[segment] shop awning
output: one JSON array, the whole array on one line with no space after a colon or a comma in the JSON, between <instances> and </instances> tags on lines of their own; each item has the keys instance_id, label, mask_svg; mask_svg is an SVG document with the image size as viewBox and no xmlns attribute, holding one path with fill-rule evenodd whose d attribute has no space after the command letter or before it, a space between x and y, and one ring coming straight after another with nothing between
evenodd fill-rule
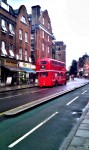
<instances>
[{"instance_id":1,"label":"shop awning","mask_svg":"<svg viewBox=\"0 0 89 150\"><path fill-rule=\"evenodd\" d=\"M30 68L20 68L27 73L31 73L35 74L37 72L35 71Z\"/></svg>"},{"instance_id":2,"label":"shop awning","mask_svg":"<svg viewBox=\"0 0 89 150\"><path fill-rule=\"evenodd\" d=\"M19 67L13 66L2 65L3 67L11 71L18 72L22 72L24 71L20 68Z\"/></svg>"}]
</instances>

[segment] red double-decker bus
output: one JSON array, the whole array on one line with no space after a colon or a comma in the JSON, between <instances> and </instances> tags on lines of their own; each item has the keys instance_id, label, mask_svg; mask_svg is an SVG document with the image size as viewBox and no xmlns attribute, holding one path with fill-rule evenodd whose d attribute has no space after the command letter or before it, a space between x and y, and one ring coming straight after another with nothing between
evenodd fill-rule
<instances>
[{"instance_id":1,"label":"red double-decker bus","mask_svg":"<svg viewBox=\"0 0 89 150\"><path fill-rule=\"evenodd\" d=\"M53 86L62 84L66 84L66 68L65 63L64 63L60 61L54 60L56 59L46 58L42 58L44 59L39 59L36 63L36 71L38 74L38 86L42 87L45 86Z\"/></svg>"}]
</instances>

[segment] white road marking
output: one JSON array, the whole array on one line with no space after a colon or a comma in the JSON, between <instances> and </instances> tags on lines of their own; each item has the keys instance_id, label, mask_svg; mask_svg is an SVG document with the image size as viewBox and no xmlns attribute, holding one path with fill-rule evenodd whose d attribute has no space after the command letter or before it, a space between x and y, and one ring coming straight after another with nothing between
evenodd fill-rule
<instances>
[{"instance_id":1,"label":"white road marking","mask_svg":"<svg viewBox=\"0 0 89 150\"><path fill-rule=\"evenodd\" d=\"M66 105L68 106L69 105L77 99L80 97L78 96L76 97L68 103Z\"/></svg>"},{"instance_id":2,"label":"white road marking","mask_svg":"<svg viewBox=\"0 0 89 150\"><path fill-rule=\"evenodd\" d=\"M7 99L14 97L21 96L22 95L29 94L27 93L31 94L42 91L49 89L47 88L45 89L39 90L30 92L26 92L21 94L8 96L3 98L0 98L0 100Z\"/></svg>"},{"instance_id":3,"label":"white road marking","mask_svg":"<svg viewBox=\"0 0 89 150\"><path fill-rule=\"evenodd\" d=\"M12 148L13 147L17 144L28 136L40 127L52 118L59 113L57 112L56 112L42 122L35 127L24 135L14 142L8 146L8 148Z\"/></svg>"},{"instance_id":4,"label":"white road marking","mask_svg":"<svg viewBox=\"0 0 89 150\"><path fill-rule=\"evenodd\" d=\"M86 89L83 93L82 91L82 94L86 93L87 91Z\"/></svg>"},{"instance_id":5,"label":"white road marking","mask_svg":"<svg viewBox=\"0 0 89 150\"><path fill-rule=\"evenodd\" d=\"M89 101L86 106L82 109L83 113L89 106Z\"/></svg>"},{"instance_id":6,"label":"white road marking","mask_svg":"<svg viewBox=\"0 0 89 150\"><path fill-rule=\"evenodd\" d=\"M23 94L17 94L19 95L7 96L9 97L0 98L0 100L4 99L8 99L14 97L16 97L21 95Z\"/></svg>"}]
</instances>

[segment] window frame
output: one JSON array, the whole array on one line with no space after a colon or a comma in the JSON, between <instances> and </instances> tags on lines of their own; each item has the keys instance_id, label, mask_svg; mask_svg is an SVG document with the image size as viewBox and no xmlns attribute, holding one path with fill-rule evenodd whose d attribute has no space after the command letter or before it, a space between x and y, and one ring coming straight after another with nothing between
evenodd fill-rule
<instances>
[{"instance_id":1,"label":"window frame","mask_svg":"<svg viewBox=\"0 0 89 150\"><path fill-rule=\"evenodd\" d=\"M23 38L23 33L22 29L19 29L19 40L22 40Z\"/></svg>"}]
</instances>

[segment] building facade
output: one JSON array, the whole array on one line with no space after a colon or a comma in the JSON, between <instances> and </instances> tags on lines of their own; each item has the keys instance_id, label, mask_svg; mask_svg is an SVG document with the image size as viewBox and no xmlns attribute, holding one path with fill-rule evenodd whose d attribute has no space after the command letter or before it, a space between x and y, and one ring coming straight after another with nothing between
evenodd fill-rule
<instances>
[{"instance_id":1,"label":"building facade","mask_svg":"<svg viewBox=\"0 0 89 150\"><path fill-rule=\"evenodd\" d=\"M26 7L22 4L18 9L14 10L8 3L7 5L7 0L1 0L0 3L0 85L1 83L10 84L18 84L27 83L27 81L33 76L31 75L37 73L34 71L36 67L35 65L37 60L41 58L52 58L52 46L53 40L52 42L53 36L51 22L49 15L47 10L41 11L41 7L38 5L30 7L32 11L30 15L29 13L28 15ZM65 62L66 62L66 50L65 52L66 47L63 42L55 42L56 49L55 54L55 59ZM59 46L60 50L58 48Z\"/></svg>"},{"instance_id":2,"label":"building facade","mask_svg":"<svg viewBox=\"0 0 89 150\"><path fill-rule=\"evenodd\" d=\"M89 57L87 57L84 64L84 69L83 76L87 78L89 78Z\"/></svg>"},{"instance_id":3,"label":"building facade","mask_svg":"<svg viewBox=\"0 0 89 150\"><path fill-rule=\"evenodd\" d=\"M31 20L31 28L32 26L31 31L31 55L33 63L35 63L37 59L44 58L52 58L52 32L51 22L49 17L48 12L47 10L41 11L41 9L39 5L35 6L33 6L32 9L32 15L30 16Z\"/></svg>"},{"instance_id":4,"label":"building facade","mask_svg":"<svg viewBox=\"0 0 89 150\"><path fill-rule=\"evenodd\" d=\"M54 42L55 44L55 59L63 62L66 64L66 46L63 41L56 41Z\"/></svg>"},{"instance_id":5,"label":"building facade","mask_svg":"<svg viewBox=\"0 0 89 150\"><path fill-rule=\"evenodd\" d=\"M28 17L27 11L24 5L20 6L20 8L14 11L12 7L8 5L6 0L5 1L1 0L0 3L0 83L12 83L13 85L13 82L17 83L26 82L26 76L28 77L30 76L26 74L30 71L23 70L23 68L31 68L31 44L30 40L31 32L31 26Z\"/></svg>"}]
</instances>

